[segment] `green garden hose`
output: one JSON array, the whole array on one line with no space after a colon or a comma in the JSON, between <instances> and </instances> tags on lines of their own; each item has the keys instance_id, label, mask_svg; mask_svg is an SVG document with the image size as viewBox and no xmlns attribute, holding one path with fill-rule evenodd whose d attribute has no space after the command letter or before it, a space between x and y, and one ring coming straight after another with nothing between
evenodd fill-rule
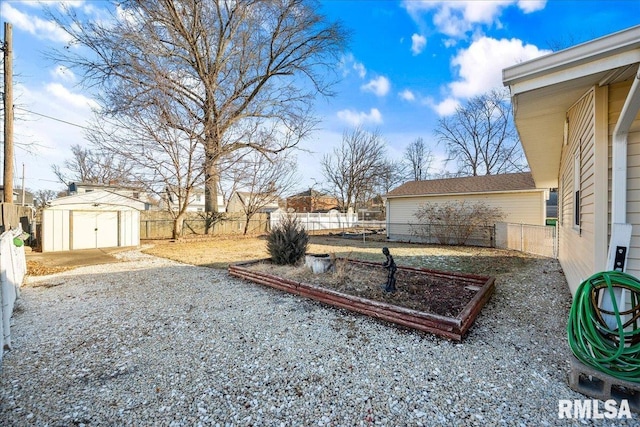
<instances>
[{"instance_id":1,"label":"green garden hose","mask_svg":"<svg viewBox=\"0 0 640 427\"><path fill-rule=\"evenodd\" d=\"M570 311L567 328L569 344L575 356L582 362L616 378L632 382L640 382L640 281L631 275L621 272L609 271L595 274L580 284L576 292ZM616 302L614 287L630 290L631 309L620 311ZM608 292L613 306L613 311L608 311L598 307L599 292ZM615 316L617 328L609 328L602 315ZM627 320L623 325L623 318Z\"/></svg>"}]
</instances>

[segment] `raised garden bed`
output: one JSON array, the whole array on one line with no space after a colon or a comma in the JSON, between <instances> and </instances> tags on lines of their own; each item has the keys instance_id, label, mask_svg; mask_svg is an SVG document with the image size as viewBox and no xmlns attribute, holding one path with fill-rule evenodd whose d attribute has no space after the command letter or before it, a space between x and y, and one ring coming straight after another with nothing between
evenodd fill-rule
<instances>
[{"instance_id":1,"label":"raised garden bed","mask_svg":"<svg viewBox=\"0 0 640 427\"><path fill-rule=\"evenodd\" d=\"M269 260L259 260L233 264L229 266L229 273L233 276L313 299L328 304L398 324L407 327L428 332L454 340L461 340L495 289L493 277L399 266L396 274L398 293L386 294L380 289L386 278L386 272L379 263L343 259L339 259L343 266L349 267L348 277L360 276L371 277L372 286L351 286L343 282L340 287L325 278L328 273L311 276L313 284L283 276L289 275L282 267L269 265L265 269L263 264L270 264ZM277 274L272 273L279 270Z\"/></svg>"}]
</instances>

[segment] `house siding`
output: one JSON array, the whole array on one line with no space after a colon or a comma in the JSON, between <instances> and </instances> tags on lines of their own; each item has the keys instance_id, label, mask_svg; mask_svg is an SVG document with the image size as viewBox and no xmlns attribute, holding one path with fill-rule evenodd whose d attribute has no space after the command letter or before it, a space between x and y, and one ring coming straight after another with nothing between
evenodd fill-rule
<instances>
[{"instance_id":1,"label":"house siding","mask_svg":"<svg viewBox=\"0 0 640 427\"><path fill-rule=\"evenodd\" d=\"M567 140L562 151L560 171L559 204L559 240L558 257L573 293L581 281L593 274L594 266L593 254L595 249L595 220L594 216L595 210L594 204L595 198L594 190L595 186L595 89L591 89L568 110L567 114L569 131ZM576 155L579 160L578 182L580 194L579 228L574 225L575 215L574 197L576 172L574 168Z\"/></svg>"},{"instance_id":2,"label":"house siding","mask_svg":"<svg viewBox=\"0 0 640 427\"><path fill-rule=\"evenodd\" d=\"M640 113L631 125L628 135L627 144L627 223L633 224L632 237L627 263L625 270L626 272L640 278ZM617 84L611 85L609 92L609 140L612 141L614 129L626 98L631 86L631 82L624 82ZM612 160L609 157L609 166Z\"/></svg>"},{"instance_id":3,"label":"house siding","mask_svg":"<svg viewBox=\"0 0 640 427\"><path fill-rule=\"evenodd\" d=\"M417 222L415 214L419 207L425 203L439 203L454 202L463 200L469 203L483 202L488 206L501 209L505 216L504 221L518 223L538 225L545 225L545 191L529 191L528 192L500 193L469 195L470 194L460 195L434 196L426 197L422 196L393 198L387 198L387 215L388 221L387 234L390 239L401 240L415 240L415 236L412 236L410 224Z\"/></svg>"}]
</instances>

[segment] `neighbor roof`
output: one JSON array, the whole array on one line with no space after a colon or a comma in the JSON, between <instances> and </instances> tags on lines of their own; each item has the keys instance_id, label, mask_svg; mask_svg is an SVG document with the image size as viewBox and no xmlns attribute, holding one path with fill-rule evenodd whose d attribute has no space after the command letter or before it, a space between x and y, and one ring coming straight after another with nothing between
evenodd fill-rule
<instances>
[{"instance_id":1,"label":"neighbor roof","mask_svg":"<svg viewBox=\"0 0 640 427\"><path fill-rule=\"evenodd\" d=\"M307 197L328 197L327 195L316 190L310 189L303 192L290 196L290 198Z\"/></svg>"},{"instance_id":2,"label":"neighbor roof","mask_svg":"<svg viewBox=\"0 0 640 427\"><path fill-rule=\"evenodd\" d=\"M439 179L419 181L411 181L406 183L386 194L386 198L428 195L442 195L497 192L527 191L537 189L530 172L519 173L492 175Z\"/></svg>"}]
</instances>

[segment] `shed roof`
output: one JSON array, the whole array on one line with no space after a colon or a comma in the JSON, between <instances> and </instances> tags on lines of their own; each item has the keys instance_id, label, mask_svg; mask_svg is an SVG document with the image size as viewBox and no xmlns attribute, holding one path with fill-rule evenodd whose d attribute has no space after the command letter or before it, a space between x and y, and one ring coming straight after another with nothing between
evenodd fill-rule
<instances>
[{"instance_id":1,"label":"shed roof","mask_svg":"<svg viewBox=\"0 0 640 427\"><path fill-rule=\"evenodd\" d=\"M47 204L50 207L59 207L63 208L66 206L76 208L80 205L83 205L90 209L102 210L107 209L116 209L119 207L127 207L139 210L145 210L145 203L139 200L128 197L120 194L105 190L96 190L91 192L62 197L48 201Z\"/></svg>"},{"instance_id":2,"label":"shed roof","mask_svg":"<svg viewBox=\"0 0 640 427\"><path fill-rule=\"evenodd\" d=\"M537 190L530 171L521 173L503 174L427 180L419 181L411 181L406 183L386 194L386 198L428 195L438 195L457 194L480 193L523 191Z\"/></svg>"}]
</instances>

